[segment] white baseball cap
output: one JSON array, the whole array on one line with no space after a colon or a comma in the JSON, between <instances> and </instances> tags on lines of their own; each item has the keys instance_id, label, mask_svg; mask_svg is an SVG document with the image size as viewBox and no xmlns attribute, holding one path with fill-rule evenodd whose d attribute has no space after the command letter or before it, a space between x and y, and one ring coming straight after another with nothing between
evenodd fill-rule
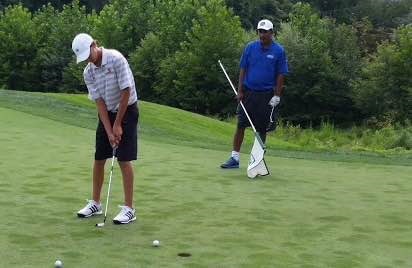
<instances>
[{"instance_id":1,"label":"white baseball cap","mask_svg":"<svg viewBox=\"0 0 412 268\"><path fill-rule=\"evenodd\" d=\"M258 21L257 29L260 30L258 29L269 30L273 30L273 23L270 21L266 19L265 19Z\"/></svg>"},{"instance_id":2,"label":"white baseball cap","mask_svg":"<svg viewBox=\"0 0 412 268\"><path fill-rule=\"evenodd\" d=\"M85 33L81 33L77 35L76 35L72 43L72 49L75 54L77 59L77 63L81 62L89 58L90 52L90 47L94 40L91 36Z\"/></svg>"}]
</instances>

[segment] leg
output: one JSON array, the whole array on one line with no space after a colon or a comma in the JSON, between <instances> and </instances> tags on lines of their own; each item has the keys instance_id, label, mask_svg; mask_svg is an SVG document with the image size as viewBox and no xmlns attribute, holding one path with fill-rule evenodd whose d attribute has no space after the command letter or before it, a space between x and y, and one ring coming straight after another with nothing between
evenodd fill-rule
<instances>
[{"instance_id":1,"label":"leg","mask_svg":"<svg viewBox=\"0 0 412 268\"><path fill-rule=\"evenodd\" d=\"M93 174L93 200L98 203L100 202L100 196L103 183L104 179L104 169L106 160L96 160L94 161Z\"/></svg>"},{"instance_id":2,"label":"leg","mask_svg":"<svg viewBox=\"0 0 412 268\"><path fill-rule=\"evenodd\" d=\"M243 128L239 128L239 126L236 130L233 141L233 151L240 152L240 149L243 142L245 129Z\"/></svg>"},{"instance_id":3,"label":"leg","mask_svg":"<svg viewBox=\"0 0 412 268\"><path fill-rule=\"evenodd\" d=\"M125 200L125 205L131 208L133 208L133 193L134 173L132 163L131 161L119 161L119 165L122 173L123 180L123 184Z\"/></svg>"},{"instance_id":4,"label":"leg","mask_svg":"<svg viewBox=\"0 0 412 268\"><path fill-rule=\"evenodd\" d=\"M245 129L237 127L233 140L233 150L230 158L224 163L219 166L222 168L238 168L239 166L239 153L244 137L244 133Z\"/></svg>"}]
</instances>

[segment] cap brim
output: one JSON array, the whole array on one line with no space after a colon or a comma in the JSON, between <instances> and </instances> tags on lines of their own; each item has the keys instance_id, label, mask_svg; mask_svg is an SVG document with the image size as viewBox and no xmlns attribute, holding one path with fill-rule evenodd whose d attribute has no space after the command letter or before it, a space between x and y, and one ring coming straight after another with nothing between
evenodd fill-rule
<instances>
[{"instance_id":1,"label":"cap brim","mask_svg":"<svg viewBox=\"0 0 412 268\"><path fill-rule=\"evenodd\" d=\"M90 54L90 50L89 50L87 51L86 51L83 53L79 55L77 55L77 57L76 62L79 63L88 59Z\"/></svg>"},{"instance_id":2,"label":"cap brim","mask_svg":"<svg viewBox=\"0 0 412 268\"><path fill-rule=\"evenodd\" d=\"M268 31L269 30L273 30L273 28L272 28L258 27L257 30L262 29Z\"/></svg>"}]
</instances>

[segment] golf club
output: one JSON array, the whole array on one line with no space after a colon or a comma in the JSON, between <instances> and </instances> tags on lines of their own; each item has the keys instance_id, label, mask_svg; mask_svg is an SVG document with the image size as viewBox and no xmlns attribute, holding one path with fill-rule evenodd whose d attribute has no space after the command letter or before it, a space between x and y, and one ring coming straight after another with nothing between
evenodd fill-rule
<instances>
[{"instance_id":1,"label":"golf club","mask_svg":"<svg viewBox=\"0 0 412 268\"><path fill-rule=\"evenodd\" d=\"M244 111L246 116L249 121L255 135L255 136L258 140L263 148L265 148L265 146L260 136L256 130L256 129L245 107L242 101L239 102ZM238 94L233 84L224 67L220 60L218 60L218 62L228 81L236 96L238 95Z\"/></svg>"},{"instance_id":2,"label":"golf club","mask_svg":"<svg viewBox=\"0 0 412 268\"><path fill-rule=\"evenodd\" d=\"M116 146L113 150L111 166L109 179L108 190L106 201L104 217L104 221L102 223L98 223L97 222L96 227L103 227L105 224L107 216L108 205L110 193L111 188L111 184L113 171L115 155L116 155L116 148L117 150Z\"/></svg>"}]
</instances>

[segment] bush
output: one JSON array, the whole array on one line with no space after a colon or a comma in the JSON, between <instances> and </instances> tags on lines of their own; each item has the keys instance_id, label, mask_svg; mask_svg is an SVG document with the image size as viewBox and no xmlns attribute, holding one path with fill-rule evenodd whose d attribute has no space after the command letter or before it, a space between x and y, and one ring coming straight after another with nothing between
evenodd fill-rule
<instances>
[{"instance_id":1,"label":"bush","mask_svg":"<svg viewBox=\"0 0 412 268\"><path fill-rule=\"evenodd\" d=\"M355 32L351 27L344 25L336 25L334 21L319 16L309 5L299 3L293 6L293 11L290 15L290 22L281 24L281 30L278 37L279 41L285 48L288 55L290 69L290 73L287 79L284 101L287 105L282 108L282 114L287 120L303 124L313 123L317 125L326 119L336 123L351 122L356 116L356 111L353 106L350 93L350 81L355 78L358 72L360 63L360 53Z\"/></svg>"},{"instance_id":2,"label":"bush","mask_svg":"<svg viewBox=\"0 0 412 268\"><path fill-rule=\"evenodd\" d=\"M412 60L412 26L405 26L399 28L395 33L395 37L393 41L379 46L377 54L368 61L364 63L364 67L362 69L361 78L354 82L353 91L353 99L356 105L366 118L382 121L405 122L405 120L412 118Z\"/></svg>"},{"instance_id":3,"label":"bush","mask_svg":"<svg viewBox=\"0 0 412 268\"><path fill-rule=\"evenodd\" d=\"M234 104L233 99L233 94L218 64L219 58L225 64L233 69L234 63L233 59L237 59L241 52L243 44L243 36L239 18L234 16L225 6L223 1L219 0L211 0L204 6L198 9L196 18L191 29L187 34L188 40L181 43L181 50L176 52L172 57L162 63L160 72L161 76L161 81L156 89L159 92L164 96L166 103L171 104L184 109L205 114L212 114L233 112L233 107L229 104ZM230 111L226 110L227 107L231 107Z\"/></svg>"},{"instance_id":4,"label":"bush","mask_svg":"<svg viewBox=\"0 0 412 268\"><path fill-rule=\"evenodd\" d=\"M15 90L23 90L31 88L32 83L36 81L36 73L33 65L33 61L36 56L37 50L38 38L36 34L35 24L33 22L31 13L21 5L17 5L13 6L10 6L0 13L0 84L5 85L8 89Z\"/></svg>"}]
</instances>

